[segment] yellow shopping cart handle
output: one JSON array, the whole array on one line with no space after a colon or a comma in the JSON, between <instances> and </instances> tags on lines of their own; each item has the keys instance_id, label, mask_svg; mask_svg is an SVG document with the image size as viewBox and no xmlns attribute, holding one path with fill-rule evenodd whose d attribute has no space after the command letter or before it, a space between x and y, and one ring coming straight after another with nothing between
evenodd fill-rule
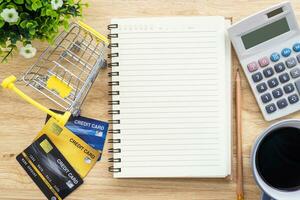
<instances>
[{"instance_id":1,"label":"yellow shopping cart handle","mask_svg":"<svg viewBox=\"0 0 300 200\"><path fill-rule=\"evenodd\" d=\"M83 28L87 31L91 33L99 39L101 40L107 45L109 44L109 40L105 36L101 34L97 31L88 25L81 21L76 22Z\"/></svg>"},{"instance_id":2,"label":"yellow shopping cart handle","mask_svg":"<svg viewBox=\"0 0 300 200\"><path fill-rule=\"evenodd\" d=\"M3 80L1 86L4 88L9 89L13 91L26 101L34 106L39 109L48 114L52 117L57 120L60 125L64 126L67 122L71 115L71 113L69 112L64 112L66 113L62 115L54 112L37 102L28 96L16 87L14 83L17 80L15 76L12 75Z\"/></svg>"}]
</instances>

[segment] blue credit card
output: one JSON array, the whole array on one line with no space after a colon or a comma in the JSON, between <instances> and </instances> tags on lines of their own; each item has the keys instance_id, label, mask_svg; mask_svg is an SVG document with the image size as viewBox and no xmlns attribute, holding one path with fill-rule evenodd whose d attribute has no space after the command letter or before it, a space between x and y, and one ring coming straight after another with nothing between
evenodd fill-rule
<instances>
[{"instance_id":1,"label":"blue credit card","mask_svg":"<svg viewBox=\"0 0 300 200\"><path fill-rule=\"evenodd\" d=\"M71 116L69 120L66 125L66 126L69 130L75 134L96 150L103 151L105 141L109 125L107 122L102 121L89 118L80 116L76 117ZM62 114L63 112L52 109L51 110L57 113ZM47 115L46 122L47 122L50 117L51 116Z\"/></svg>"},{"instance_id":2,"label":"blue credit card","mask_svg":"<svg viewBox=\"0 0 300 200\"><path fill-rule=\"evenodd\" d=\"M93 119L80 116L76 117L71 117L69 121L67 122L66 127L71 131L82 139L92 147L95 149L100 150L102 151L104 146L105 140L107 133L109 124L106 122L101 121Z\"/></svg>"}]
</instances>

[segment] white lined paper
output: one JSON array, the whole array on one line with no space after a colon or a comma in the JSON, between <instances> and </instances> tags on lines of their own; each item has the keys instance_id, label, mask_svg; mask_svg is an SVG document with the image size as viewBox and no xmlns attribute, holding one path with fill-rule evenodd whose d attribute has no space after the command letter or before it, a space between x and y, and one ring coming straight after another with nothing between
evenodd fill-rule
<instances>
[{"instance_id":1,"label":"white lined paper","mask_svg":"<svg viewBox=\"0 0 300 200\"><path fill-rule=\"evenodd\" d=\"M230 59L230 47L226 44L225 29L226 23L224 17L177 17L173 18L113 19L111 24L118 24L118 28L110 31L118 34L118 38L112 38L111 42L119 44L117 48L112 48L112 53L119 53L118 57L112 58L112 62L118 62L120 66L111 68L113 72L119 72L119 76L113 76L111 81L117 81L120 85L112 86L112 90L121 92L119 96L113 96L113 101L120 101L120 105L113 105L113 110L120 110L120 114L112 116L114 120L120 120L121 124L114 124L112 129L120 129L122 134L115 134L113 139L120 139L121 144L113 144L114 148L121 148L121 153L114 154L114 158L120 158L122 162L113 164L115 168L121 168L121 172L113 176L118 178L135 177L224 177L230 174L230 137L231 131L230 118L230 73L230 63L225 59Z\"/></svg>"}]
</instances>

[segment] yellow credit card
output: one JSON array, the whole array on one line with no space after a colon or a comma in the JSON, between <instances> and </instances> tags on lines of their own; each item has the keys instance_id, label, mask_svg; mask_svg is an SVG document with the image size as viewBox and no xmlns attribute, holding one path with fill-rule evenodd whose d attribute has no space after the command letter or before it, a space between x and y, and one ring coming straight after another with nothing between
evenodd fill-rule
<instances>
[{"instance_id":1,"label":"yellow credit card","mask_svg":"<svg viewBox=\"0 0 300 200\"><path fill-rule=\"evenodd\" d=\"M55 119L51 118L45 125L36 138L37 140L41 135L46 134L63 155L66 159L83 179L89 172L96 163L100 155L98 151L94 149L73 133L65 127L59 125Z\"/></svg>"}]
</instances>

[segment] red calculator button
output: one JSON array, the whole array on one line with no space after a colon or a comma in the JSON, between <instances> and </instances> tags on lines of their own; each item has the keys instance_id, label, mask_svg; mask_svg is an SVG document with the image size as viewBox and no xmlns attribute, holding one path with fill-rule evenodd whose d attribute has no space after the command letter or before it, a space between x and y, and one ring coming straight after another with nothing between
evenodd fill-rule
<instances>
[{"instance_id":1,"label":"red calculator button","mask_svg":"<svg viewBox=\"0 0 300 200\"><path fill-rule=\"evenodd\" d=\"M258 68L258 66L256 62L252 62L248 64L247 67L249 72L253 72L257 70Z\"/></svg>"},{"instance_id":2,"label":"red calculator button","mask_svg":"<svg viewBox=\"0 0 300 200\"><path fill-rule=\"evenodd\" d=\"M269 65L269 61L268 57L264 57L258 60L259 64L261 67L265 67L265 66Z\"/></svg>"}]
</instances>

